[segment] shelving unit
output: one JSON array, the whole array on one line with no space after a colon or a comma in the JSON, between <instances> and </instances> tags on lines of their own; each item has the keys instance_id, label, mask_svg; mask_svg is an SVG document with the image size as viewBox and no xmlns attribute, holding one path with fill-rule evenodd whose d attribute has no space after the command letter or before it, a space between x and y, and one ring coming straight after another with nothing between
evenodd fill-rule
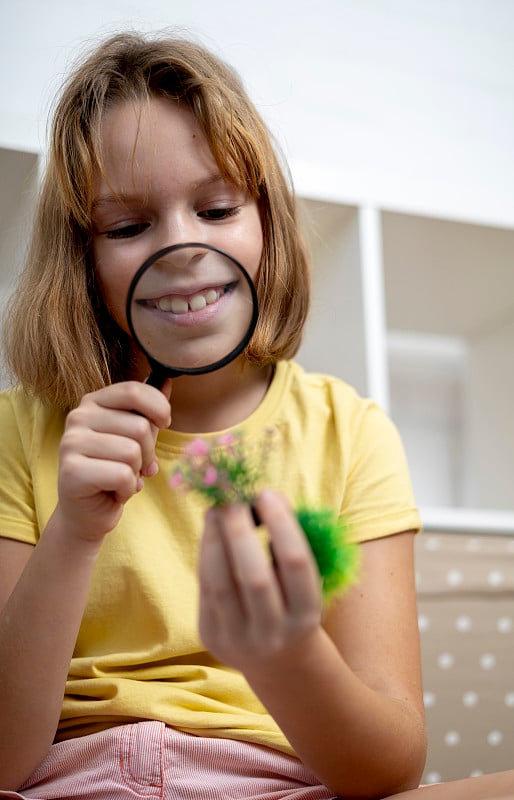
<instances>
[{"instance_id":1,"label":"shelving unit","mask_svg":"<svg viewBox=\"0 0 514 800\"><path fill-rule=\"evenodd\" d=\"M0 310L3 310L6 301L12 290L14 276L18 273L23 259L23 254L32 220L36 192L38 184L40 159L37 153L18 150L0 146L0 172L2 179L0 194ZM0 389L7 384L2 370L0 370Z\"/></svg>"},{"instance_id":2,"label":"shelving unit","mask_svg":"<svg viewBox=\"0 0 514 800\"><path fill-rule=\"evenodd\" d=\"M40 159L37 153L0 146L0 173L2 177L2 184L0 192L0 312L2 312L13 287L13 279L20 269L33 215L34 203L38 184ZM2 369L0 369L0 388L6 387L7 383Z\"/></svg>"},{"instance_id":3,"label":"shelving unit","mask_svg":"<svg viewBox=\"0 0 514 800\"><path fill-rule=\"evenodd\" d=\"M39 158L37 153L0 147L0 173L2 177L0 196L0 297L2 301L11 288L13 276L18 272L32 219L35 194L38 183Z\"/></svg>"},{"instance_id":4,"label":"shelving unit","mask_svg":"<svg viewBox=\"0 0 514 800\"><path fill-rule=\"evenodd\" d=\"M409 459L415 491L427 527L454 530L461 528L506 532L514 530L514 416L511 411L514 388L514 230L302 198L301 204L307 238L313 257L313 311L298 358L307 368L331 372L354 384L360 393L373 397L389 412L400 430Z\"/></svg>"}]
</instances>

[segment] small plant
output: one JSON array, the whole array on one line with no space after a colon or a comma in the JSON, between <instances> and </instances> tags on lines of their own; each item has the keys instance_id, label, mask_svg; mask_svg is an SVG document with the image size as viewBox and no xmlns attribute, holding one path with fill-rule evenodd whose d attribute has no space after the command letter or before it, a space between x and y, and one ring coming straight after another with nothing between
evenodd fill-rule
<instances>
[{"instance_id":1,"label":"small plant","mask_svg":"<svg viewBox=\"0 0 514 800\"><path fill-rule=\"evenodd\" d=\"M236 502L252 504L257 494L258 477L262 474L275 433L273 429L267 429L257 448L246 447L240 432L222 434L211 443L202 438L197 438L184 447L182 458L175 464L170 479L171 488L193 489L202 494L213 505L218 506Z\"/></svg>"},{"instance_id":2,"label":"small plant","mask_svg":"<svg viewBox=\"0 0 514 800\"><path fill-rule=\"evenodd\" d=\"M276 436L274 429L266 429L262 438L257 445L251 446L245 443L240 432L223 434L211 441L201 438L196 438L184 447L181 458L177 460L170 475L169 484L174 489L195 491L207 499L209 505L220 506L231 503L246 503L252 507L258 493L259 483ZM326 602L357 579L360 552L357 544L350 540L350 527L334 510L323 508L313 508L306 503L301 503L294 511L305 534L315 558L322 581L323 596Z\"/></svg>"}]
</instances>

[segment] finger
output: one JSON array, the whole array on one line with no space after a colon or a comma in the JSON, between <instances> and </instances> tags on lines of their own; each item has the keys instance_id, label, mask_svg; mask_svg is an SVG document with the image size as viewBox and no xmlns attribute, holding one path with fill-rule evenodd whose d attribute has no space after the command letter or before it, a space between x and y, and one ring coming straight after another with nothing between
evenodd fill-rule
<instances>
[{"instance_id":1,"label":"finger","mask_svg":"<svg viewBox=\"0 0 514 800\"><path fill-rule=\"evenodd\" d=\"M220 531L227 551L231 568L249 624L256 638L272 631L282 617L283 607L281 592L272 564L257 534L248 506L234 504L219 510Z\"/></svg>"},{"instance_id":2,"label":"finger","mask_svg":"<svg viewBox=\"0 0 514 800\"><path fill-rule=\"evenodd\" d=\"M279 575L285 603L290 612L300 615L313 610L321 609L321 594L319 573L311 550L304 534L286 499L282 496L270 491L265 491L257 498L256 506L259 517L267 528L273 553L274 563Z\"/></svg>"},{"instance_id":3,"label":"finger","mask_svg":"<svg viewBox=\"0 0 514 800\"><path fill-rule=\"evenodd\" d=\"M111 461L124 463L133 471L136 476L140 474L143 466L143 452L141 444L137 439L126 435L119 435L111 433L102 433L92 430L83 431L82 429L76 428L68 432L62 442L61 449L62 459L77 454L89 459Z\"/></svg>"},{"instance_id":4,"label":"finger","mask_svg":"<svg viewBox=\"0 0 514 800\"><path fill-rule=\"evenodd\" d=\"M205 644L209 645L220 630L229 630L234 637L243 636L246 626L245 616L224 543L219 528L219 516L215 508L206 513L205 526L200 549L199 574L200 582L200 635Z\"/></svg>"},{"instance_id":5,"label":"finger","mask_svg":"<svg viewBox=\"0 0 514 800\"><path fill-rule=\"evenodd\" d=\"M93 432L99 437L105 436L104 443L105 454L107 458L117 457L111 454L111 441L107 438L110 434L126 440L126 447L129 453L129 463L134 463L134 459L138 459L138 468L143 474L148 476L155 473L157 465L155 457L155 442L159 429L145 417L131 412L102 406L90 401L82 404L68 415L66 427L66 436L70 437L74 432L78 432L83 444L79 441L77 446L81 449L94 443L97 447L92 455L99 456L102 439L93 437ZM133 446L137 445L137 453ZM116 454L119 448L115 449Z\"/></svg>"},{"instance_id":6,"label":"finger","mask_svg":"<svg viewBox=\"0 0 514 800\"><path fill-rule=\"evenodd\" d=\"M146 418L158 428L167 428L171 422L171 414L169 400L162 391L146 384L135 381L129 381L110 385L88 396L101 407L130 411L134 411Z\"/></svg>"},{"instance_id":7,"label":"finger","mask_svg":"<svg viewBox=\"0 0 514 800\"><path fill-rule=\"evenodd\" d=\"M170 378L166 378L163 383L162 388L161 386L161 391L165 398L168 400L170 408L170 420L168 426L169 428L172 422L171 401L173 382Z\"/></svg>"},{"instance_id":8,"label":"finger","mask_svg":"<svg viewBox=\"0 0 514 800\"><path fill-rule=\"evenodd\" d=\"M115 502L123 504L141 488L141 479L128 464L116 461L101 460L75 454L62 462L59 483L60 495L63 486L66 485L66 495L76 501L85 500L98 496L98 503L103 502L101 495L111 494Z\"/></svg>"},{"instance_id":9,"label":"finger","mask_svg":"<svg viewBox=\"0 0 514 800\"><path fill-rule=\"evenodd\" d=\"M163 383L160 390L161 392L169 402L171 399L172 389L173 383L171 378L166 378Z\"/></svg>"}]
</instances>

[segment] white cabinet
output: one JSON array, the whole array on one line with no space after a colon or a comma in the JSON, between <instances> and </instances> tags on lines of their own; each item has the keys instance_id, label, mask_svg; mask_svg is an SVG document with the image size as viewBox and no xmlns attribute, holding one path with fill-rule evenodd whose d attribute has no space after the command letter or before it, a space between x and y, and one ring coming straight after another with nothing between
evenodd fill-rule
<instances>
[{"instance_id":1,"label":"white cabinet","mask_svg":"<svg viewBox=\"0 0 514 800\"><path fill-rule=\"evenodd\" d=\"M35 196L38 183L38 154L0 147L0 171L1 179L0 202L0 291L2 301L12 286L12 280L19 270L32 222Z\"/></svg>"},{"instance_id":2,"label":"white cabinet","mask_svg":"<svg viewBox=\"0 0 514 800\"><path fill-rule=\"evenodd\" d=\"M361 265L358 209L347 206L304 200L301 205L305 220L304 225L313 262L312 301L299 359L308 369L335 374L344 377L362 393L368 393L368 381L364 304Z\"/></svg>"},{"instance_id":3,"label":"white cabinet","mask_svg":"<svg viewBox=\"0 0 514 800\"><path fill-rule=\"evenodd\" d=\"M0 306L3 311L6 299L12 292L14 276L19 272L32 223L35 198L38 184L39 156L35 153L0 147L0 172L1 178L0 201ZM0 374L0 387L5 386L7 382L2 370Z\"/></svg>"},{"instance_id":4,"label":"white cabinet","mask_svg":"<svg viewBox=\"0 0 514 800\"><path fill-rule=\"evenodd\" d=\"M514 230L334 203L302 198L301 205L309 245L313 256L313 309L298 358L306 367L334 373L354 384L360 392L373 397L390 412L402 435L411 469L416 496L428 527L514 530L514 336Z\"/></svg>"}]
</instances>

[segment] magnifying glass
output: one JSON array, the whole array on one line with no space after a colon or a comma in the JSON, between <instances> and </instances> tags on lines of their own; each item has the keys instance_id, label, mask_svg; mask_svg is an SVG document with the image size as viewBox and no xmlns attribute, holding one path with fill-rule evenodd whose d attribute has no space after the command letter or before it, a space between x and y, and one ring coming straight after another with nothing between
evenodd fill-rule
<instances>
[{"instance_id":1,"label":"magnifying glass","mask_svg":"<svg viewBox=\"0 0 514 800\"><path fill-rule=\"evenodd\" d=\"M126 302L126 315L131 335L148 360L151 370L147 383L160 389L166 377L203 374L217 370L234 360L246 347L255 329L258 315L258 304L255 286L248 272L238 260L224 251L213 246L192 242L168 246L151 255L140 267L131 281Z\"/></svg>"}]
</instances>

